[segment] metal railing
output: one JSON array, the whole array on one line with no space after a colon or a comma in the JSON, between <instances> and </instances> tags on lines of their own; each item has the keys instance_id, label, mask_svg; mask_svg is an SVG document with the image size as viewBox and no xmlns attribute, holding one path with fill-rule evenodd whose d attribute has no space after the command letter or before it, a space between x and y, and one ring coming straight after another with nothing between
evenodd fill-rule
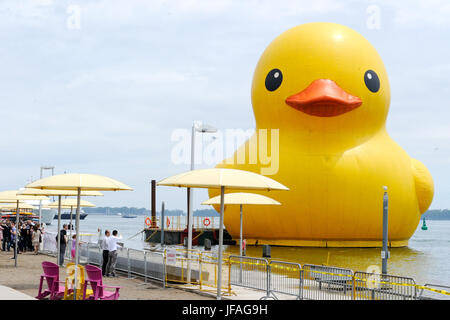
<instances>
[{"instance_id":1,"label":"metal railing","mask_svg":"<svg viewBox=\"0 0 450 320\"><path fill-rule=\"evenodd\" d=\"M303 286L303 299L324 300L352 300L353 270L341 268L306 264L303 267L303 275L304 279Z\"/></svg>"},{"instance_id":2,"label":"metal railing","mask_svg":"<svg viewBox=\"0 0 450 320\"><path fill-rule=\"evenodd\" d=\"M359 271L354 273L354 299L359 300L361 299L366 300L416 300L417 294L416 284L413 278L382 274L368 273Z\"/></svg>"},{"instance_id":3,"label":"metal railing","mask_svg":"<svg viewBox=\"0 0 450 320\"><path fill-rule=\"evenodd\" d=\"M303 271L300 264L296 263L273 260L269 262L269 267L270 271L269 275L270 279L269 284L270 284L269 289L272 296L277 297L275 293L287 295L295 296L297 300L303 299Z\"/></svg>"},{"instance_id":4,"label":"metal railing","mask_svg":"<svg viewBox=\"0 0 450 320\"><path fill-rule=\"evenodd\" d=\"M430 300L441 299L450 300L450 295L443 294L443 291L447 293L450 293L450 286L443 285L431 284L428 283L423 286L418 286L418 289L420 289L420 291L417 297L418 300Z\"/></svg>"},{"instance_id":5,"label":"metal railing","mask_svg":"<svg viewBox=\"0 0 450 320\"><path fill-rule=\"evenodd\" d=\"M263 291L267 294L261 298L271 298L270 289L270 272L268 260L262 258L258 258L238 256L230 256L228 261L230 270L229 277L230 285L233 285Z\"/></svg>"},{"instance_id":6,"label":"metal railing","mask_svg":"<svg viewBox=\"0 0 450 320\"><path fill-rule=\"evenodd\" d=\"M261 299L294 297L296 299L335 300L400 300L433 299L450 299L449 286L429 284L417 285L413 278L400 276L361 272L354 272L349 269L307 264L302 266L297 263L272 260L244 256L224 255L223 276L222 289L225 295L233 294L232 287L241 287L258 291L262 293ZM213 252L191 250L188 259L187 250L181 249L171 249L176 251L175 257L169 261L167 251L159 251L139 250L128 248L120 248L118 252L116 270L126 274L128 278L141 277L147 283L149 279L161 283L163 287L169 286L198 286L198 290L215 292L217 288L217 254ZM80 263L102 266L102 251L98 244L92 243L81 243L79 253ZM66 250L66 260L71 260L70 248ZM44 252L55 257L55 252L47 251Z\"/></svg>"},{"instance_id":7,"label":"metal railing","mask_svg":"<svg viewBox=\"0 0 450 320\"><path fill-rule=\"evenodd\" d=\"M186 217L178 216L165 216L163 221L161 221L161 217L157 215L156 220L156 227L160 229L163 222L165 231L172 230L182 230L186 229ZM194 229L214 229L219 227L219 217L215 216L201 217L203 216L194 216L192 223ZM148 228L148 225L144 223L144 228Z\"/></svg>"}]
</instances>

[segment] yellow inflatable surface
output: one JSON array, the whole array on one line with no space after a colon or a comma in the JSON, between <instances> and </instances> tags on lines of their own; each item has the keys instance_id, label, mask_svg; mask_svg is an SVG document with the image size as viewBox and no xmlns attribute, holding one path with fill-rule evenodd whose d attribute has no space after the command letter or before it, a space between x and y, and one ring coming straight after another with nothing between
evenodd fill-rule
<instances>
[{"instance_id":1,"label":"yellow inflatable surface","mask_svg":"<svg viewBox=\"0 0 450 320\"><path fill-rule=\"evenodd\" d=\"M233 159L227 159L217 167L246 170L267 175L290 188L289 192L259 192L280 202L282 206L246 206L244 212L244 237L249 245L253 243L291 246L366 247L381 246L383 186L388 186L389 202L389 240L391 246L405 246L417 227L421 216L431 204L434 188L431 175L422 163L410 157L387 133L385 126L390 100L390 88L384 64L373 46L361 35L348 27L331 23L311 23L295 27L281 34L267 47L256 66L252 87L252 101L256 124L256 134L237 150ZM239 236L239 207L226 207L224 222L229 233L235 238ZM267 141L268 151L278 152L278 162L268 171L267 159L261 158L261 149L255 161L253 142ZM210 190L210 196L218 195L217 190ZM273 153L272 161L277 158Z\"/></svg>"}]
</instances>

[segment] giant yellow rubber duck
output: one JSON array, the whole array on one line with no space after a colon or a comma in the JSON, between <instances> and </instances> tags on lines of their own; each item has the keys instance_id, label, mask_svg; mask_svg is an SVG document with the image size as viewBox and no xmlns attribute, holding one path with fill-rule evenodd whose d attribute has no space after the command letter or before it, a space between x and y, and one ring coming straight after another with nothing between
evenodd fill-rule
<instances>
[{"instance_id":1,"label":"giant yellow rubber duck","mask_svg":"<svg viewBox=\"0 0 450 320\"><path fill-rule=\"evenodd\" d=\"M410 157L387 133L385 125L390 103L390 90L387 73L380 57L375 49L362 35L347 27L332 23L309 23L292 28L280 35L266 48L255 69L252 86L252 102L256 125L256 134L237 150L234 157L225 160L217 167L247 170L267 175L290 188L289 192L259 192L280 201L281 206L247 206L244 215L244 235L249 243L295 246L342 247L381 247L383 187L388 186L389 204L389 242L392 247L406 246L417 227L421 216L431 204L434 191L432 178L426 167L419 161ZM239 209L231 206L225 210L225 227L234 238L239 236ZM275 144L279 158L271 173L267 159L261 158L261 142L267 140L268 153ZM256 143L259 149L256 155L252 144ZM210 196L217 196L217 190L210 190ZM273 153L271 162L278 158Z\"/></svg>"}]
</instances>

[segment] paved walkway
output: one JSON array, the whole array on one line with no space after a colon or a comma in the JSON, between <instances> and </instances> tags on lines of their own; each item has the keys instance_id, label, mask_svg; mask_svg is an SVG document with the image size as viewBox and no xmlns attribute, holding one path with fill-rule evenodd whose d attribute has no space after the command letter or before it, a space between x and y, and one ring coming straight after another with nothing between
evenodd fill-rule
<instances>
[{"instance_id":1,"label":"paved walkway","mask_svg":"<svg viewBox=\"0 0 450 320\"><path fill-rule=\"evenodd\" d=\"M1 285L0 286L0 300L36 300L35 298L21 292L17 290L12 289L12 288Z\"/></svg>"}]
</instances>

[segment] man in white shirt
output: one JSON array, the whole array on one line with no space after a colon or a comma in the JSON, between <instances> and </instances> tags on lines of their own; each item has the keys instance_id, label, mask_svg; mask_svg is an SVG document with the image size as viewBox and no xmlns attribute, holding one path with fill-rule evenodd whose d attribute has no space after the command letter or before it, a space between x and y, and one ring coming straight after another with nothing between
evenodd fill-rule
<instances>
[{"instance_id":1,"label":"man in white shirt","mask_svg":"<svg viewBox=\"0 0 450 320\"><path fill-rule=\"evenodd\" d=\"M108 243L110 236L110 234L109 230L105 230L105 234L101 242L102 254L103 261L102 262L102 274L104 277L107 273L106 274L107 269L107 265L109 260L109 250Z\"/></svg>"},{"instance_id":2,"label":"man in white shirt","mask_svg":"<svg viewBox=\"0 0 450 320\"><path fill-rule=\"evenodd\" d=\"M118 236L118 232L117 230L113 230L112 234L107 241L109 253L109 257L107 267L107 276L110 277L108 276L116 277L115 270L116 261L117 257L117 242L122 239L122 235Z\"/></svg>"}]
</instances>

